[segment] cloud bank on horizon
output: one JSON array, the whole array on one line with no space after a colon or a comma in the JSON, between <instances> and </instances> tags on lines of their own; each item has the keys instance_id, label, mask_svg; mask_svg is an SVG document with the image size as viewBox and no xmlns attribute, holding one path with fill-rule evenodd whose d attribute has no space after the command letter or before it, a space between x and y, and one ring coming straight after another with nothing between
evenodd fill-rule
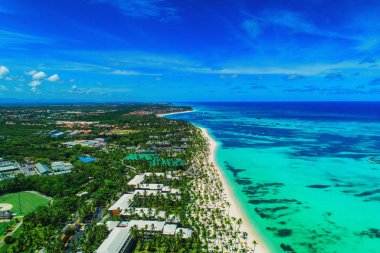
<instances>
[{"instance_id":1,"label":"cloud bank on horizon","mask_svg":"<svg viewBox=\"0 0 380 253\"><path fill-rule=\"evenodd\" d=\"M238 0L211 1L189 0L72 0L58 1L28 0L0 1L0 98L37 100L110 101L225 101L286 100L380 100L380 94L380 21L380 3L375 0L344 0L338 1L316 0L272 0L260 1Z\"/></svg>"}]
</instances>

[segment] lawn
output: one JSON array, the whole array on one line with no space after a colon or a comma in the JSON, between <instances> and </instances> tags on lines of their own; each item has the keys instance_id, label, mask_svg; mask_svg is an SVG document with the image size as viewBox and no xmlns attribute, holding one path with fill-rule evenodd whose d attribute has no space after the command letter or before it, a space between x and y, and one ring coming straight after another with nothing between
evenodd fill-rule
<instances>
[{"instance_id":1,"label":"lawn","mask_svg":"<svg viewBox=\"0 0 380 253\"><path fill-rule=\"evenodd\" d=\"M36 209L41 206L47 205L47 204L51 201L41 196L28 192L21 192L19 193L15 193L5 194L0 196L0 203L7 203L13 205L12 209L10 210L16 215L26 215L30 213ZM20 207L19 203L21 203L21 214L20 211Z\"/></svg>"},{"instance_id":2,"label":"lawn","mask_svg":"<svg viewBox=\"0 0 380 253\"><path fill-rule=\"evenodd\" d=\"M7 226L8 226L8 222L5 222L4 224L4 220L1 220L0 223L0 236L4 234L4 231Z\"/></svg>"}]
</instances>

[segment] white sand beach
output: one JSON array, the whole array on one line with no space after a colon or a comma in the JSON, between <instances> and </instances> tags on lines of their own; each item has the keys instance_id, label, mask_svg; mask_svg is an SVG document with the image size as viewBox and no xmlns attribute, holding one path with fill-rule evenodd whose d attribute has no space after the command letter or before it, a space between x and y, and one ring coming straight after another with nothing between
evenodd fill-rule
<instances>
[{"instance_id":1,"label":"white sand beach","mask_svg":"<svg viewBox=\"0 0 380 253\"><path fill-rule=\"evenodd\" d=\"M189 110L187 111L176 112L161 114L157 114L158 117L164 117L170 115L179 114L188 113L195 112L195 110Z\"/></svg>"},{"instance_id":2,"label":"white sand beach","mask_svg":"<svg viewBox=\"0 0 380 253\"><path fill-rule=\"evenodd\" d=\"M208 133L207 129L199 127L201 130L204 137L208 139L210 149L209 162L214 164L217 169L220 178L224 187L227 198L231 205L230 208L230 215L234 217L242 219L242 223L241 230L248 233L248 242L252 242L254 239L257 243L255 252L260 253L269 253L270 251L263 240L251 225L248 220L246 216L241 209L238 202L234 196L231 187L229 186L221 168L218 165L216 159L216 152L218 144Z\"/></svg>"}]
</instances>

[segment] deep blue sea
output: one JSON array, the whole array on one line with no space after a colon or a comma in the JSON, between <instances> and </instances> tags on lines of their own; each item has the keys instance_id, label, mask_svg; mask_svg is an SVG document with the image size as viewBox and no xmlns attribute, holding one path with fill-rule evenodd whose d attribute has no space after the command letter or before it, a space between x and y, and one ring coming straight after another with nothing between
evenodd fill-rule
<instances>
[{"instance_id":1,"label":"deep blue sea","mask_svg":"<svg viewBox=\"0 0 380 253\"><path fill-rule=\"evenodd\" d=\"M197 112L169 116L170 118L187 120L197 125L207 128L214 138L220 144L217 152L217 160L242 207L252 223L274 252L380 252L380 102L270 102L265 103L198 103L190 104Z\"/></svg>"}]
</instances>

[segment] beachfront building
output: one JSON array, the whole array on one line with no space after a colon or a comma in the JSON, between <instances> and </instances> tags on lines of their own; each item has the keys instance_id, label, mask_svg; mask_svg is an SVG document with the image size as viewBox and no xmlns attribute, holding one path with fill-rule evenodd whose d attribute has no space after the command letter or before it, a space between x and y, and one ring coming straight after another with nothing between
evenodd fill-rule
<instances>
[{"instance_id":1,"label":"beachfront building","mask_svg":"<svg viewBox=\"0 0 380 253\"><path fill-rule=\"evenodd\" d=\"M130 180L127 184L135 189L128 193L124 194L108 209L108 213L113 216L121 216L126 217L130 216L135 215L142 217L149 216L156 219L163 218L170 218L171 221L177 222L179 221L178 217L173 216L167 217L164 211L156 211L155 209L141 208L132 208L130 207L133 201L136 196L155 196L160 195L174 197L177 199L181 199L181 190L172 188L163 184L145 184L143 183L147 178L152 176L161 177L165 177L169 179L175 178L172 173L165 175L165 173L144 173L136 175L132 180Z\"/></svg>"},{"instance_id":2,"label":"beachfront building","mask_svg":"<svg viewBox=\"0 0 380 253\"><path fill-rule=\"evenodd\" d=\"M132 214L131 211L135 212L135 214L139 215L139 214L143 215L144 214L139 212L144 212L142 208L138 212L138 208L131 208L133 201L136 196L156 196L160 195L167 196L168 194L169 193L165 193L160 190L134 190L133 192L124 194L109 208L108 209L108 213L113 216L127 216ZM170 196L172 197L176 197L174 198L179 199L182 197L178 194L180 194L180 190L175 192L176 196ZM156 217L158 218L162 215L160 215Z\"/></svg>"},{"instance_id":3,"label":"beachfront building","mask_svg":"<svg viewBox=\"0 0 380 253\"><path fill-rule=\"evenodd\" d=\"M128 227L115 227L111 232L95 252L98 253L123 253L132 252L133 245L132 244L132 237L130 233L130 228Z\"/></svg>"},{"instance_id":4,"label":"beachfront building","mask_svg":"<svg viewBox=\"0 0 380 253\"><path fill-rule=\"evenodd\" d=\"M3 180L13 178L18 174L21 173L20 165L16 161L12 161L4 160L1 158L0 159L0 181Z\"/></svg>"},{"instance_id":5,"label":"beachfront building","mask_svg":"<svg viewBox=\"0 0 380 253\"><path fill-rule=\"evenodd\" d=\"M138 230L142 230L146 231L148 236L153 233L161 233L165 236L173 236L181 234L183 239L189 239L192 235L192 230L188 228L183 228L179 227L175 224L169 224L163 221L139 220L133 220L129 221L121 221L117 226L113 221L111 225L107 223L107 227L112 230L111 231L107 238L103 242L95 252L98 253L124 253L133 252L135 241L131 234L132 228Z\"/></svg>"},{"instance_id":6,"label":"beachfront building","mask_svg":"<svg viewBox=\"0 0 380 253\"><path fill-rule=\"evenodd\" d=\"M137 153L133 154L130 154L123 159L127 162L131 162L131 163L139 161L144 160L148 162L149 166L154 167L162 166L169 167L182 167L186 164L185 163L182 159L176 158L161 158L158 154L144 153Z\"/></svg>"},{"instance_id":7,"label":"beachfront building","mask_svg":"<svg viewBox=\"0 0 380 253\"><path fill-rule=\"evenodd\" d=\"M174 180L179 178L175 172L165 173L160 173L162 172L158 173L144 173L136 175L136 176L126 184L131 187L132 187L137 190L154 190L161 191L161 193L165 193L180 194L180 190L176 189L173 189L169 186L165 186L164 184L160 184L148 183L150 184L143 183L150 177L154 177L158 178L161 177L166 179L167 180Z\"/></svg>"},{"instance_id":8,"label":"beachfront building","mask_svg":"<svg viewBox=\"0 0 380 253\"><path fill-rule=\"evenodd\" d=\"M170 172L164 173L160 172L156 173L147 172L145 173L139 174L137 175L131 180L127 183L129 186L136 187L141 184L147 179L150 177L163 177L168 180L171 180L178 179L177 175L179 174L175 172Z\"/></svg>"},{"instance_id":9,"label":"beachfront building","mask_svg":"<svg viewBox=\"0 0 380 253\"><path fill-rule=\"evenodd\" d=\"M130 206L133 200L135 193L129 193L121 196L108 210L109 214L113 215L114 216L119 215Z\"/></svg>"}]
</instances>

